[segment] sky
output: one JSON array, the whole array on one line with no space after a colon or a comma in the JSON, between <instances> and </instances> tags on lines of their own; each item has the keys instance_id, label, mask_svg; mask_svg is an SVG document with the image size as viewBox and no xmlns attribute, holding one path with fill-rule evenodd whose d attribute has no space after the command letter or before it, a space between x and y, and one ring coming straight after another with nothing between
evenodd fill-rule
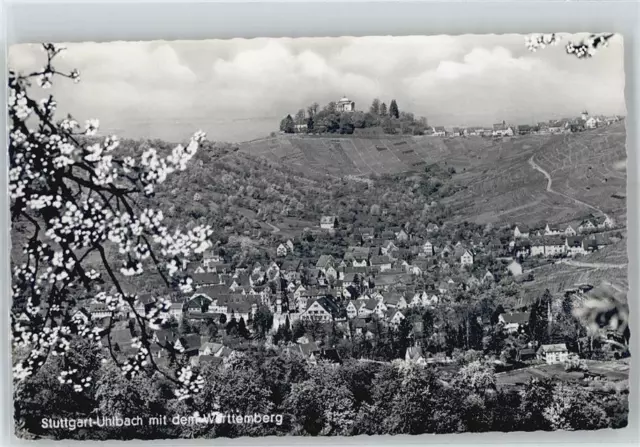
<instances>
[{"instance_id":1,"label":"sky","mask_svg":"<svg viewBox=\"0 0 640 447\"><path fill-rule=\"evenodd\" d=\"M580 40L581 36L564 35L560 44L532 53L525 47L525 35L391 36L316 38L271 38L222 40L83 43L63 43L67 49L53 66L64 72L75 68L80 71L81 81L77 84L62 78L56 80L50 92L57 98L59 114L71 113L79 122L98 117L102 132L133 138L159 138L175 142L186 140L197 130L204 130L211 141L239 142L262 137L277 129L281 118L315 102L324 105L345 95L356 103L356 110L368 110L373 98L379 98L388 104L395 98L400 110L427 117L429 125L456 126L490 125L504 120L512 124L527 124L561 117L578 116L584 109L593 114L625 114L623 39L617 35L591 59L581 60L564 52L563 42ZM9 68L26 72L39 69L45 61L45 54L37 44L21 44L10 47Z\"/></svg>"}]
</instances>

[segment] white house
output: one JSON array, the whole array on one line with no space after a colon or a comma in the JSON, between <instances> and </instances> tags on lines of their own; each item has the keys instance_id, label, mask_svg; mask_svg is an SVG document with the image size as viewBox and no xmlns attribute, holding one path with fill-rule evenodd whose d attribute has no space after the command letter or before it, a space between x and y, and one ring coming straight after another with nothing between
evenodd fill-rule
<instances>
[{"instance_id":1,"label":"white house","mask_svg":"<svg viewBox=\"0 0 640 447\"><path fill-rule=\"evenodd\" d=\"M591 219L584 219L578 227L578 232L580 233L592 231L596 229L597 228L594 224Z\"/></svg>"},{"instance_id":2,"label":"white house","mask_svg":"<svg viewBox=\"0 0 640 447\"><path fill-rule=\"evenodd\" d=\"M495 136L513 136L514 132L512 127L507 125L504 121L502 123L494 124L493 126L493 130L492 135Z\"/></svg>"},{"instance_id":3,"label":"white house","mask_svg":"<svg viewBox=\"0 0 640 447\"><path fill-rule=\"evenodd\" d=\"M422 247L422 252L427 256L432 256L434 253L434 249L433 245L429 240L425 241Z\"/></svg>"},{"instance_id":4,"label":"white house","mask_svg":"<svg viewBox=\"0 0 640 447\"><path fill-rule=\"evenodd\" d=\"M322 229L327 229L332 230L333 228L334 230L337 225L337 217L335 216L322 216L321 219L320 225Z\"/></svg>"},{"instance_id":5,"label":"white house","mask_svg":"<svg viewBox=\"0 0 640 447\"><path fill-rule=\"evenodd\" d=\"M405 317L401 311L389 309L386 314L390 325L396 327L398 327L401 321L405 319Z\"/></svg>"},{"instance_id":6,"label":"white house","mask_svg":"<svg viewBox=\"0 0 640 447\"><path fill-rule=\"evenodd\" d=\"M595 117L591 116L585 120L585 127L588 129L593 129L597 127L597 120Z\"/></svg>"},{"instance_id":7,"label":"white house","mask_svg":"<svg viewBox=\"0 0 640 447\"><path fill-rule=\"evenodd\" d=\"M460 258L460 262L462 266L471 265L473 265L473 262L474 258L472 252L468 250L465 250L463 254L462 254Z\"/></svg>"},{"instance_id":8,"label":"white house","mask_svg":"<svg viewBox=\"0 0 640 447\"><path fill-rule=\"evenodd\" d=\"M364 302L351 300L347 306L346 307L347 317L351 319L352 319L358 316L358 311L360 306L364 304Z\"/></svg>"},{"instance_id":9,"label":"white house","mask_svg":"<svg viewBox=\"0 0 640 447\"><path fill-rule=\"evenodd\" d=\"M573 236L571 237L567 237L565 241L565 250L568 255L572 256L584 254L586 253L584 241L582 237L578 236Z\"/></svg>"},{"instance_id":10,"label":"white house","mask_svg":"<svg viewBox=\"0 0 640 447\"><path fill-rule=\"evenodd\" d=\"M340 99L336 104L336 110L339 112L354 112L355 110L355 102L350 100L345 96Z\"/></svg>"},{"instance_id":11,"label":"white house","mask_svg":"<svg viewBox=\"0 0 640 447\"><path fill-rule=\"evenodd\" d=\"M432 133L433 136L442 137L444 137L446 133L444 126L436 126L432 128L433 132Z\"/></svg>"},{"instance_id":12,"label":"white house","mask_svg":"<svg viewBox=\"0 0 640 447\"><path fill-rule=\"evenodd\" d=\"M552 364L563 363L567 361L569 357L569 353L565 343L560 343L556 344L551 344L543 345L538 349L537 355L540 360L544 360L548 364Z\"/></svg>"},{"instance_id":13,"label":"white house","mask_svg":"<svg viewBox=\"0 0 640 447\"><path fill-rule=\"evenodd\" d=\"M528 238L530 233L528 228L522 225L516 225L514 228L514 238Z\"/></svg>"},{"instance_id":14,"label":"white house","mask_svg":"<svg viewBox=\"0 0 640 447\"><path fill-rule=\"evenodd\" d=\"M546 236L550 236L564 234L564 231L559 227L560 226L547 224L545 227L544 231L544 235Z\"/></svg>"},{"instance_id":15,"label":"white house","mask_svg":"<svg viewBox=\"0 0 640 447\"><path fill-rule=\"evenodd\" d=\"M276 250L276 252L277 256L282 257L286 256L287 254L287 248L284 244L280 243Z\"/></svg>"},{"instance_id":16,"label":"white house","mask_svg":"<svg viewBox=\"0 0 640 447\"><path fill-rule=\"evenodd\" d=\"M569 225L565 228L564 233L564 235L567 236L574 236L577 234L574 228L570 225Z\"/></svg>"},{"instance_id":17,"label":"white house","mask_svg":"<svg viewBox=\"0 0 640 447\"><path fill-rule=\"evenodd\" d=\"M530 316L530 312L516 312L512 313L506 313L500 314L498 318L500 323L504 324L504 328L507 332L512 333L518 332L521 327L528 325Z\"/></svg>"},{"instance_id":18,"label":"white house","mask_svg":"<svg viewBox=\"0 0 640 447\"><path fill-rule=\"evenodd\" d=\"M340 315L336 306L331 300L326 297L322 297L317 299L312 300L305 311L301 314L300 318L303 320L310 321L329 322Z\"/></svg>"}]
</instances>

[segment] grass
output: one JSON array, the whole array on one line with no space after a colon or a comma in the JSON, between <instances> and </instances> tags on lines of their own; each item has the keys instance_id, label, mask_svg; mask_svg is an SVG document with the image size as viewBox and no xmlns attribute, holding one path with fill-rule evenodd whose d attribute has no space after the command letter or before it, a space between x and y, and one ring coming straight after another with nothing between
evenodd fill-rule
<instances>
[{"instance_id":1,"label":"grass","mask_svg":"<svg viewBox=\"0 0 640 447\"><path fill-rule=\"evenodd\" d=\"M360 137L348 136L278 136L241 144L240 150L281 162L307 173L323 173L337 177L422 171L426 165L437 163L445 169L454 168L456 173L451 180L461 190L443 201L452 211L455 220L468 220L480 223L520 223L530 225L575 222L596 211L577 202L585 202L610 213L618 221L624 221L626 204L624 199L613 197L625 195L626 175L624 167L626 156L624 122L604 128L566 135L530 135L499 139L476 137L449 138L401 136ZM547 191L547 178L528 163L531 158L552 176L552 189L560 194Z\"/></svg>"},{"instance_id":2,"label":"grass","mask_svg":"<svg viewBox=\"0 0 640 447\"><path fill-rule=\"evenodd\" d=\"M564 369L564 364L554 364L552 365L542 364L535 366L511 371L497 375L497 382L501 385L510 385L523 384L534 378L540 379L547 378L552 378L563 381L573 381L582 379L584 373L576 372L566 372ZM623 380L628 380L629 374L629 369L628 364L623 361L614 361L604 362L589 360L587 362L589 372L601 375L612 381Z\"/></svg>"}]
</instances>

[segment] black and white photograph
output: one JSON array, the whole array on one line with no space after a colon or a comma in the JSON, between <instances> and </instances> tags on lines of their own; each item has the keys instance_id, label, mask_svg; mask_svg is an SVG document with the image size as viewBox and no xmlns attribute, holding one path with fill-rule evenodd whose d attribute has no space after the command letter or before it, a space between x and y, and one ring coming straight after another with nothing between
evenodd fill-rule
<instances>
[{"instance_id":1,"label":"black and white photograph","mask_svg":"<svg viewBox=\"0 0 640 447\"><path fill-rule=\"evenodd\" d=\"M9 184L11 232L11 332L14 432L21 439L72 440L196 439L280 436L313 437L601 430L625 428L628 423L630 348L627 239L627 174L624 42L620 33L318 37L13 44L8 50Z\"/></svg>"}]
</instances>

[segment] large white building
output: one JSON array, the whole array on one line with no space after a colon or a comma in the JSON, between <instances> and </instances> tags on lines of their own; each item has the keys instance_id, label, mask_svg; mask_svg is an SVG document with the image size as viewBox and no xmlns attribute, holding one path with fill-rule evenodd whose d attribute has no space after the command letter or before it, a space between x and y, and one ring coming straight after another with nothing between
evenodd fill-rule
<instances>
[{"instance_id":1,"label":"large white building","mask_svg":"<svg viewBox=\"0 0 640 447\"><path fill-rule=\"evenodd\" d=\"M351 112L355 111L355 102L350 100L345 96L338 101L336 105L336 110L339 112Z\"/></svg>"}]
</instances>

